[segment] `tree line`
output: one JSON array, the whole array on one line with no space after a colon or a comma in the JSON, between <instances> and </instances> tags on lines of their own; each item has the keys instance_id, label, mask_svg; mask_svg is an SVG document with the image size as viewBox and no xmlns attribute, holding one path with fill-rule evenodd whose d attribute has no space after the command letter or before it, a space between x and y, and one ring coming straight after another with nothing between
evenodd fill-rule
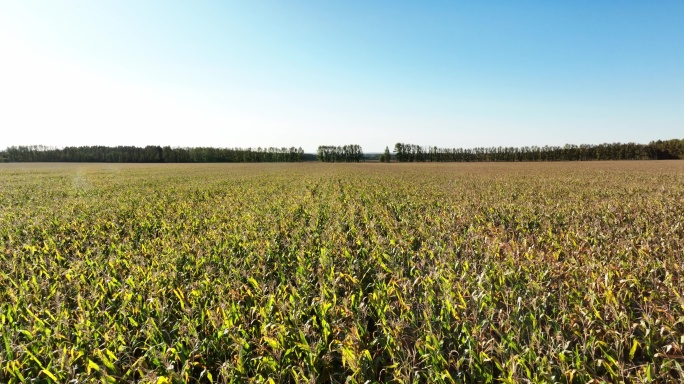
<instances>
[{"instance_id":1,"label":"tree line","mask_svg":"<svg viewBox=\"0 0 684 384\"><path fill-rule=\"evenodd\" d=\"M358 162L362 160L364 155L361 146L353 144L349 144L351 145L335 146L323 145L318 147L317 152L317 159L322 162Z\"/></svg>"},{"instance_id":2,"label":"tree line","mask_svg":"<svg viewBox=\"0 0 684 384\"><path fill-rule=\"evenodd\" d=\"M0 152L0 161L11 162L96 162L119 163L191 163L224 162L234 163L243 162L301 162L305 156L303 149L294 147L286 148L216 148L210 147L174 148L167 146L148 146L144 147L126 146L109 147L105 146L87 146L58 148L37 145L33 146L12 146Z\"/></svg>"},{"instance_id":3,"label":"tree line","mask_svg":"<svg viewBox=\"0 0 684 384\"><path fill-rule=\"evenodd\" d=\"M0 162L98 162L121 163L167 163L246 162L297 162L306 161L337 162L358 162L365 159L361 146L354 144L339 146L323 145L318 147L316 155L305 153L301 147L265 148L230 148L196 147L177 148L156 146L137 147L133 146L88 146L57 148L38 145L30 146L11 146L0 152ZM379 158L380 162L389 162L393 157L399 162L505 162L528 161L579 161L602 160L647 160L684 159L684 139L650 141L648 144L626 143L615 143L551 146L452 148L441 148L434 146L425 147L413 144L395 143L393 156L387 147Z\"/></svg>"},{"instance_id":4,"label":"tree line","mask_svg":"<svg viewBox=\"0 0 684 384\"><path fill-rule=\"evenodd\" d=\"M439 148L435 146L424 147L412 144L396 143L394 149L394 156L398 162L505 162L528 161L579 161L602 160L651 160L684 159L684 139L663 140L653 141L648 144L624 143L607 143L595 145L590 144L557 146L493 147L461 148Z\"/></svg>"}]
</instances>

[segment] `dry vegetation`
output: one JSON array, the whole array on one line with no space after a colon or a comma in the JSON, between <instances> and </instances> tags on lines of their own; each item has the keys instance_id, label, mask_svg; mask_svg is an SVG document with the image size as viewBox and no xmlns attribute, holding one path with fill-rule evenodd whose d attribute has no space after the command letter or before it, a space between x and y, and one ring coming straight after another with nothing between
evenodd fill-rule
<instances>
[{"instance_id":1,"label":"dry vegetation","mask_svg":"<svg viewBox=\"0 0 684 384\"><path fill-rule=\"evenodd\" d=\"M308 164L236 165L0 165L0 382L47 381L158 382L527 382L681 382L684 378L684 161L522 164L369 164L347 165Z\"/></svg>"}]
</instances>

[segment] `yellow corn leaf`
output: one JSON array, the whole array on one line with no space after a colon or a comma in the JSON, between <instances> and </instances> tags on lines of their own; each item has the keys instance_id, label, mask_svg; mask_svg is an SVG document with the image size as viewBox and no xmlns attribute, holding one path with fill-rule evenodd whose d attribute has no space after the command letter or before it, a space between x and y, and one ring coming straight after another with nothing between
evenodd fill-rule
<instances>
[{"instance_id":1,"label":"yellow corn leaf","mask_svg":"<svg viewBox=\"0 0 684 384\"><path fill-rule=\"evenodd\" d=\"M49 371L45 369L41 370L42 374L43 373L51 379L55 381L56 382L58 381L57 377L56 377Z\"/></svg>"}]
</instances>

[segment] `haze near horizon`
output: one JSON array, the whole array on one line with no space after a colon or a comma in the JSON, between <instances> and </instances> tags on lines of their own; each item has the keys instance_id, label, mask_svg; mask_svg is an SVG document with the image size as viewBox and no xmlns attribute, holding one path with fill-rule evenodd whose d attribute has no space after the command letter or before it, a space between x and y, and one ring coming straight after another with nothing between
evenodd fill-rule
<instances>
[{"instance_id":1,"label":"haze near horizon","mask_svg":"<svg viewBox=\"0 0 684 384\"><path fill-rule=\"evenodd\" d=\"M366 152L379 152L397 142L455 147L591 144L616 141L645 143L652 140L682 138L684 121L684 1L554 4L536 1L464 4L436 1L418 3L398 1L321 3L300 1L227 2L211 1L186 2L84 1L46 2L7 1L0 3L0 149L13 145L148 145L236 147L301 147L312 153L319 144L360 144Z\"/></svg>"}]
</instances>

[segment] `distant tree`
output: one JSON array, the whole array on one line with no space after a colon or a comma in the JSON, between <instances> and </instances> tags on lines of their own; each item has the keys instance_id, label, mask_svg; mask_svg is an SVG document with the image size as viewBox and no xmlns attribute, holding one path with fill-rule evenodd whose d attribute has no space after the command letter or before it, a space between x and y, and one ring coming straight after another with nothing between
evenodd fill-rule
<instances>
[{"instance_id":1,"label":"distant tree","mask_svg":"<svg viewBox=\"0 0 684 384\"><path fill-rule=\"evenodd\" d=\"M382 154L381 158L384 158L384 162L388 162L387 163L391 162L391 154L389 149L386 145L386 148L383 155Z\"/></svg>"},{"instance_id":2,"label":"distant tree","mask_svg":"<svg viewBox=\"0 0 684 384\"><path fill-rule=\"evenodd\" d=\"M320 145L317 150L317 159L322 162L359 162L363 157L363 152L361 146L357 145L331 146Z\"/></svg>"},{"instance_id":3,"label":"distant tree","mask_svg":"<svg viewBox=\"0 0 684 384\"><path fill-rule=\"evenodd\" d=\"M194 162L298 162L303 160L304 152L300 147L257 149L200 147L196 148L177 148L154 146L139 147L125 146L110 147L96 146L67 147L59 149L42 146L20 146L18 147L9 147L4 151L0 151L0 161L21 162L33 162L37 161L48 162L117 162L121 163L160 162L177 162L181 163Z\"/></svg>"},{"instance_id":4,"label":"distant tree","mask_svg":"<svg viewBox=\"0 0 684 384\"><path fill-rule=\"evenodd\" d=\"M663 141L654 141L648 144L622 143L607 143L596 145L576 145L568 144L564 146L536 146L515 148L511 147L479 147L467 149L455 148L422 147L418 145L402 143L396 143L394 149L396 161L403 162L448 161L478 162L546 161L577 161L600 160L635 160L658 159L684 159L684 140L678 139Z\"/></svg>"},{"instance_id":5,"label":"distant tree","mask_svg":"<svg viewBox=\"0 0 684 384\"><path fill-rule=\"evenodd\" d=\"M406 154L405 148L403 143L396 143L394 148L395 156L398 162L404 162L408 160Z\"/></svg>"}]
</instances>

